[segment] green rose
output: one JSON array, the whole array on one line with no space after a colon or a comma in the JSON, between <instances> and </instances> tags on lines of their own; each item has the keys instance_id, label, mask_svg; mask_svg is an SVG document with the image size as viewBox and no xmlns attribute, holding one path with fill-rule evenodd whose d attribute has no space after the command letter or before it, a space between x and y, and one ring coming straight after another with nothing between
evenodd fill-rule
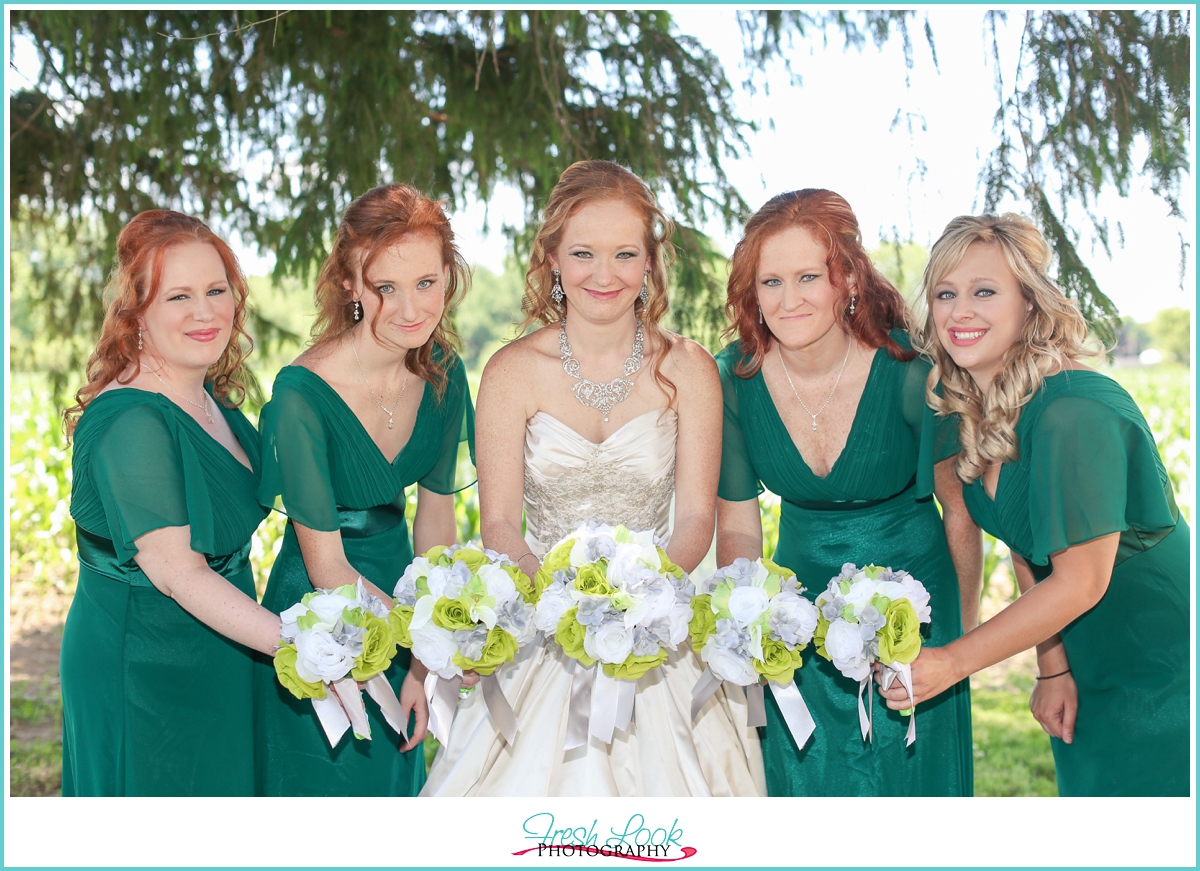
<instances>
[{"instance_id":1,"label":"green rose","mask_svg":"<svg viewBox=\"0 0 1200 871\"><path fill-rule=\"evenodd\" d=\"M882 663L890 665L896 662L908 664L915 660L921 649L922 641L918 616L911 602L906 598L892 601L886 612L887 623L879 634L879 658Z\"/></svg>"},{"instance_id":2,"label":"green rose","mask_svg":"<svg viewBox=\"0 0 1200 871\"><path fill-rule=\"evenodd\" d=\"M552 576L555 571L564 570L570 567L570 554L574 544L573 538L564 541L551 550L542 561L542 569Z\"/></svg>"},{"instance_id":3,"label":"green rose","mask_svg":"<svg viewBox=\"0 0 1200 871\"><path fill-rule=\"evenodd\" d=\"M661 665L668 658L668 652L664 649L653 655L641 656L630 655L624 662L617 664L605 664L602 669L606 675L612 678L635 681L651 669Z\"/></svg>"},{"instance_id":4,"label":"green rose","mask_svg":"<svg viewBox=\"0 0 1200 871\"><path fill-rule=\"evenodd\" d=\"M678 579L682 579L685 573L678 565L671 561L664 550L660 546L657 550L661 563L661 569L662 573L670 575Z\"/></svg>"},{"instance_id":5,"label":"green rose","mask_svg":"<svg viewBox=\"0 0 1200 871\"><path fill-rule=\"evenodd\" d=\"M561 618L555 633L555 640L563 649L567 655L589 667L595 664L596 660L587 655L583 645L586 632L586 628L577 622L577 607L571 607Z\"/></svg>"},{"instance_id":6,"label":"green rose","mask_svg":"<svg viewBox=\"0 0 1200 871\"><path fill-rule=\"evenodd\" d=\"M413 615L414 610L413 606L402 606L398 605L388 613L387 622L397 643L406 648L412 648L412 640L409 628Z\"/></svg>"},{"instance_id":7,"label":"green rose","mask_svg":"<svg viewBox=\"0 0 1200 871\"><path fill-rule=\"evenodd\" d=\"M432 621L438 626L450 630L470 629L474 627L475 622L470 615L472 604L467 598L461 596L455 599L450 599L443 597L435 603L432 614Z\"/></svg>"},{"instance_id":8,"label":"green rose","mask_svg":"<svg viewBox=\"0 0 1200 871\"><path fill-rule=\"evenodd\" d=\"M534 586L529 577L516 565L501 565L502 569L510 576L519 595L529 604L536 604L537 596Z\"/></svg>"},{"instance_id":9,"label":"green rose","mask_svg":"<svg viewBox=\"0 0 1200 871\"><path fill-rule=\"evenodd\" d=\"M422 556L434 565L439 565L439 560L444 552L448 549L447 546L442 545L438 545L431 548Z\"/></svg>"},{"instance_id":10,"label":"green rose","mask_svg":"<svg viewBox=\"0 0 1200 871\"><path fill-rule=\"evenodd\" d=\"M757 658L754 662L754 669L765 678L782 685L787 685L793 681L794 671L802 666L800 650L790 650L783 642L763 637L762 643L764 659L761 663Z\"/></svg>"},{"instance_id":11,"label":"green rose","mask_svg":"<svg viewBox=\"0 0 1200 871\"><path fill-rule=\"evenodd\" d=\"M824 645L830 622L821 614L818 608L818 623L813 638L813 642L816 646L816 652L821 656L827 660L832 661L832 657L827 652Z\"/></svg>"},{"instance_id":12,"label":"green rose","mask_svg":"<svg viewBox=\"0 0 1200 871\"><path fill-rule=\"evenodd\" d=\"M295 646L291 644L286 644L281 646L274 657L273 664L280 684L298 699L324 699L327 694L324 684L319 682L311 683L302 679L298 674L295 667L297 652Z\"/></svg>"},{"instance_id":13,"label":"green rose","mask_svg":"<svg viewBox=\"0 0 1200 871\"><path fill-rule=\"evenodd\" d=\"M761 562L770 574L776 575L786 580L787 579L795 576L795 573L790 569L782 566L767 558L763 557Z\"/></svg>"},{"instance_id":14,"label":"green rose","mask_svg":"<svg viewBox=\"0 0 1200 871\"><path fill-rule=\"evenodd\" d=\"M365 681L386 670L390 665L397 652L397 640L388 622L368 612L364 612L362 625L365 631L363 638L363 651L356 659L350 674L352 678L358 681Z\"/></svg>"},{"instance_id":15,"label":"green rose","mask_svg":"<svg viewBox=\"0 0 1200 871\"><path fill-rule=\"evenodd\" d=\"M711 608L711 596L704 594L694 596L691 603L693 615L689 625L689 632L693 647L698 654L700 652L710 634L715 631L716 617Z\"/></svg>"},{"instance_id":16,"label":"green rose","mask_svg":"<svg viewBox=\"0 0 1200 871\"><path fill-rule=\"evenodd\" d=\"M518 646L515 638L497 625L492 628L489 632L479 659L475 661L467 660L459 653L455 653L452 658L454 663L465 670L473 670L482 675L490 675L501 665L513 659L517 651Z\"/></svg>"},{"instance_id":17,"label":"green rose","mask_svg":"<svg viewBox=\"0 0 1200 871\"><path fill-rule=\"evenodd\" d=\"M454 553L452 560L455 562L465 563L473 574L478 572L479 568L489 562L488 557L480 551L473 548L462 548Z\"/></svg>"},{"instance_id":18,"label":"green rose","mask_svg":"<svg viewBox=\"0 0 1200 871\"><path fill-rule=\"evenodd\" d=\"M617 591L607 581L603 569L596 565L587 565L579 568L575 581L575 588L580 592L588 595L608 597L612 595Z\"/></svg>"}]
</instances>

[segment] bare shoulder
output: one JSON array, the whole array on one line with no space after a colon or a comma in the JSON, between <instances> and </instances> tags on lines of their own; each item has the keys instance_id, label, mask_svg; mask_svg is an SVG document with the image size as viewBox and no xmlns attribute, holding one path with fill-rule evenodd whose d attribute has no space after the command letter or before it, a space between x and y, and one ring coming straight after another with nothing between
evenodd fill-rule
<instances>
[{"instance_id":1,"label":"bare shoulder","mask_svg":"<svg viewBox=\"0 0 1200 871\"><path fill-rule=\"evenodd\" d=\"M556 337L548 335L553 331L543 328L506 344L492 355L484 367L480 382L479 399L485 403L488 397L510 398L519 399L524 406L545 374L559 364Z\"/></svg>"},{"instance_id":2,"label":"bare shoulder","mask_svg":"<svg viewBox=\"0 0 1200 871\"><path fill-rule=\"evenodd\" d=\"M710 381L715 382L719 380L717 367L713 355L702 345L694 340L675 333L665 332L668 345L663 367L664 373L674 380L676 375L685 380L698 380L702 382Z\"/></svg>"},{"instance_id":3,"label":"bare shoulder","mask_svg":"<svg viewBox=\"0 0 1200 871\"><path fill-rule=\"evenodd\" d=\"M319 375L326 374L325 370L336 350L342 343L338 338L322 343L323 344L308 347L289 365L305 368Z\"/></svg>"}]
</instances>

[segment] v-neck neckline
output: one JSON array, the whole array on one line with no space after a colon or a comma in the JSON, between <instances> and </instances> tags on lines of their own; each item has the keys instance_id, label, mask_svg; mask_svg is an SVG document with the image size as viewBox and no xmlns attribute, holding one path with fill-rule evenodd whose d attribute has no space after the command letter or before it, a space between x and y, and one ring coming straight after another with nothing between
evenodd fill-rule
<instances>
[{"instance_id":1,"label":"v-neck neckline","mask_svg":"<svg viewBox=\"0 0 1200 871\"><path fill-rule=\"evenodd\" d=\"M239 468L251 475L255 475L259 472L255 467L254 454L238 435L238 428L227 413L228 409L213 397L209 385L205 385L205 390L226 421L235 440L246 455L249 465L243 463L222 443L202 426L185 410L164 393L135 387L122 387L104 391L97 396L94 402L106 394L113 393L123 390L129 390L160 397L197 431L210 441Z\"/></svg>"},{"instance_id":2,"label":"v-neck neckline","mask_svg":"<svg viewBox=\"0 0 1200 871\"><path fill-rule=\"evenodd\" d=\"M801 464L815 481L826 482L832 478L857 431L860 413L863 405L863 398L872 382L881 353L885 353L884 348L880 347L875 349L870 368L856 407L854 416L845 441L838 455L830 466L828 473L823 476L817 475L805 458L799 446L784 422L766 381L765 374L760 367L759 375L762 388L766 395L771 412Z\"/></svg>"},{"instance_id":3,"label":"v-neck neckline","mask_svg":"<svg viewBox=\"0 0 1200 871\"><path fill-rule=\"evenodd\" d=\"M380 459L392 468L413 442L421 416L421 411L424 406L431 385L429 381L423 379L424 385L416 416L409 437L393 458L389 460L384 452L366 429L362 422L345 400L329 383L314 371L306 367L293 364L284 368L301 370L311 376L330 393L345 410L348 415L354 421L363 437L373 446Z\"/></svg>"}]
</instances>

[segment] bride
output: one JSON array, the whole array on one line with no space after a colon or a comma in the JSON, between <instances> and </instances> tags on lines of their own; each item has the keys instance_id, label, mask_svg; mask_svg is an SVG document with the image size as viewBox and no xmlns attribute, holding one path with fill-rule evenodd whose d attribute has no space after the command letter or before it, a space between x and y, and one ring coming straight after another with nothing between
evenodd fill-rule
<instances>
[{"instance_id":1,"label":"bride","mask_svg":"<svg viewBox=\"0 0 1200 871\"><path fill-rule=\"evenodd\" d=\"M673 249L667 238L672 229L644 182L623 167L606 161L583 161L568 167L551 193L533 247L523 306L527 323L543 327L497 351L484 370L477 403L477 451L482 537L486 547L514 556L532 578L547 550L588 518L657 531L674 563L694 571L712 542L721 450L722 396L716 365L705 348L658 326L667 311L666 276ZM685 640L663 665L640 678L630 731L614 733L611 745L589 735L587 745L565 750L574 663L549 640L531 645L499 673L501 684L520 726L512 746L498 734L477 691L461 702L446 746L440 749L422 795L589 796L764 795L763 770L756 732L746 726L745 699L738 690L718 692L691 723L691 691L703 669Z\"/></svg>"}]
</instances>

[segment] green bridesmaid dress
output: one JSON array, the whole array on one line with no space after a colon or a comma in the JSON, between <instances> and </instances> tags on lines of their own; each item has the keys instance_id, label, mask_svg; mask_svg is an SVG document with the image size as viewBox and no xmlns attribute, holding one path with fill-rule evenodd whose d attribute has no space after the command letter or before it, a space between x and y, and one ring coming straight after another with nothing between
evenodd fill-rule
<instances>
[{"instance_id":1,"label":"green bridesmaid dress","mask_svg":"<svg viewBox=\"0 0 1200 871\"><path fill-rule=\"evenodd\" d=\"M1039 582L1053 571L1052 553L1118 531L1119 544L1109 587L1099 603L1060 632L1078 690L1078 710L1073 744L1051 738L1060 796L1185 796L1189 794L1189 698L1190 529L1176 507L1170 482L1145 419L1128 393L1110 377L1089 370L1072 370L1050 376L1023 409L1016 427L1019 459L1002 464L994 501L986 495L981 479L964 488L965 502L976 522L1026 560Z\"/></svg>"},{"instance_id":2,"label":"green bridesmaid dress","mask_svg":"<svg viewBox=\"0 0 1200 871\"><path fill-rule=\"evenodd\" d=\"M63 796L237 796L254 794L253 667L250 651L205 626L153 586L134 560L139 536L164 527L189 526L192 549L204 555L211 568L252 599L256 594L249 559L250 538L266 513L257 502L259 451L257 434L241 412L217 404L251 463L248 469L167 396L137 389L123 388L100 393L85 409L74 434L71 505L80 562L78 585L63 633L60 667L63 702Z\"/></svg>"},{"instance_id":3,"label":"green bridesmaid dress","mask_svg":"<svg viewBox=\"0 0 1200 871\"><path fill-rule=\"evenodd\" d=\"M460 441L473 442L473 413L463 364L457 356L447 372L448 382L442 401L426 381L412 435L402 450L389 462L339 395L320 377L304 367L286 366L275 379L272 400L264 407L260 424L264 462L259 498L264 505L275 505L277 497L290 520L264 595L263 605L278 614L313 590L293 528L293 521L316 531L340 531L347 560L358 572L388 593L414 557L405 517L405 488L415 483L441 495L455 492ZM356 740L348 729L335 748L330 746L309 700L297 700L279 684L269 661L257 668L259 792L266 795L347 796L416 796L426 779L422 746L400 753L401 739L384 720L376 704L364 694L373 740ZM403 648L386 674L398 693L412 659Z\"/></svg>"},{"instance_id":4,"label":"green bridesmaid dress","mask_svg":"<svg viewBox=\"0 0 1200 871\"><path fill-rule=\"evenodd\" d=\"M733 374L742 356L739 342L717 354L724 394L724 437L719 496L728 502L755 499L764 486L782 498L778 545L773 559L794 571L810 599L821 593L845 563L882 565L905 570L924 583L931 596L932 624L926 627L928 644L942 645L962 635L959 585L938 510L932 500L932 468L938 444L923 401L928 364L920 359L904 363L877 349L845 447L826 477L818 477L806 465L779 415L760 371L747 380ZM858 681L844 677L810 645L795 679L817 726L804 748L798 749L771 693L766 693L767 725L760 732L769 795L800 796L961 796L973 793L972 739L968 682L964 681L919 708L916 743L904 746L908 719L886 708L871 686L867 694L873 707L873 740L863 740L858 717ZM891 335L907 350L908 336L896 329Z\"/></svg>"}]
</instances>

